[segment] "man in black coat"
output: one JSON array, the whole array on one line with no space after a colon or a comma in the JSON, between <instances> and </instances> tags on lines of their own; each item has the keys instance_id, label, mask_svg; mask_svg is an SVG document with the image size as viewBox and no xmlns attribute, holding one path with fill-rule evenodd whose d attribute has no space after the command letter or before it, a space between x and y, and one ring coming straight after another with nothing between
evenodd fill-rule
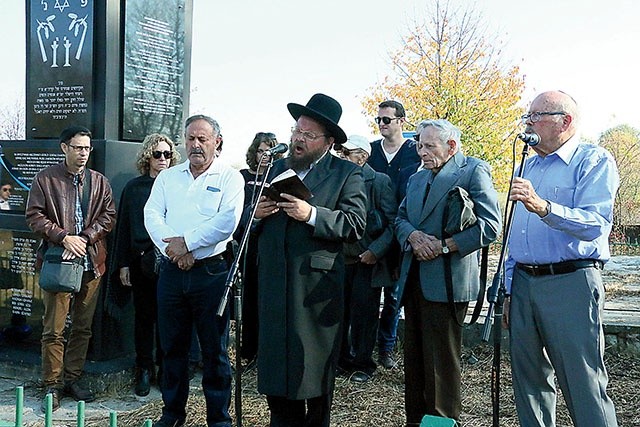
<instances>
[{"instance_id":1,"label":"man in black coat","mask_svg":"<svg viewBox=\"0 0 640 427\"><path fill-rule=\"evenodd\" d=\"M282 193L285 202L276 202L265 197L259 202L256 216L259 220L259 308L258 391L266 395L271 413L271 426L329 426L330 413L340 341L344 306L344 268L343 243L357 241L363 236L366 216L366 195L361 167L331 155L328 151L334 143L341 144L347 137L338 124L343 109L337 101L323 94L315 94L305 106L291 103L286 106L297 123L292 130L290 156L275 163L267 181L290 168L299 176L313 194L307 201Z\"/></svg>"}]
</instances>

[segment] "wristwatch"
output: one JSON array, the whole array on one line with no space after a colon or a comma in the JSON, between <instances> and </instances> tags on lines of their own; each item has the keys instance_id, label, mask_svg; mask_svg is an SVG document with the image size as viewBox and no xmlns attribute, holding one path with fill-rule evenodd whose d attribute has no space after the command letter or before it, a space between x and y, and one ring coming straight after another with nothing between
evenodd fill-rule
<instances>
[{"instance_id":1,"label":"wristwatch","mask_svg":"<svg viewBox=\"0 0 640 427\"><path fill-rule=\"evenodd\" d=\"M446 244L445 240L442 240L442 254L449 254L450 252L450 250Z\"/></svg>"}]
</instances>

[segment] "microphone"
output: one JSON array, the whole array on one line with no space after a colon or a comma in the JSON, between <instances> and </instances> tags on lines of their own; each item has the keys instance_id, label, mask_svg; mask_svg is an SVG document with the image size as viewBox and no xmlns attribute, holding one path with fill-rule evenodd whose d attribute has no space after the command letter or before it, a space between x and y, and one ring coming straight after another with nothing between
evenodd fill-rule
<instances>
[{"instance_id":1,"label":"microphone","mask_svg":"<svg viewBox=\"0 0 640 427\"><path fill-rule=\"evenodd\" d=\"M265 155L267 153L272 156L277 154L281 154L287 152L288 150L288 145L284 143L278 143L278 144L271 148L265 151Z\"/></svg>"},{"instance_id":2,"label":"microphone","mask_svg":"<svg viewBox=\"0 0 640 427\"><path fill-rule=\"evenodd\" d=\"M530 146L534 146L538 144L540 142L540 138L538 134L534 133L519 133L517 137L524 142Z\"/></svg>"}]
</instances>

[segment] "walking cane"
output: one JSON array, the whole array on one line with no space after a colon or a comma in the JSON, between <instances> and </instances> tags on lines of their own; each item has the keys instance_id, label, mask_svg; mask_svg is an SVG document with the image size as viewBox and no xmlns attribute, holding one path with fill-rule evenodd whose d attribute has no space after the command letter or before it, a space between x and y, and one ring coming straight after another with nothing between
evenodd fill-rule
<instances>
[{"instance_id":1,"label":"walking cane","mask_svg":"<svg viewBox=\"0 0 640 427\"><path fill-rule=\"evenodd\" d=\"M493 334L493 358L491 374L491 392L493 423L493 427L499 427L500 371L503 305L506 291L504 273L504 265L508 242L511 230L516 204L507 200L505 212L508 208L508 216L506 217L501 249L498 263L491 287L486 295L489 305L485 322L482 333L482 340L488 343L491 333L492 323L494 323ZM529 148L538 144L540 139L536 133L521 133L516 136L525 142L522 153L522 157L517 177L523 177ZM509 189L509 194L513 183L512 179Z\"/></svg>"}]
</instances>

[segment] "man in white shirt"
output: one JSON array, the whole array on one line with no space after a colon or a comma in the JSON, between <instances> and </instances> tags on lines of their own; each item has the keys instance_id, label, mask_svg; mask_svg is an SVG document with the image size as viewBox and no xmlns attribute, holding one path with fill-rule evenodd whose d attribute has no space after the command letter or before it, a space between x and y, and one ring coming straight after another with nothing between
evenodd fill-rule
<instances>
[{"instance_id":1,"label":"man in white shirt","mask_svg":"<svg viewBox=\"0 0 640 427\"><path fill-rule=\"evenodd\" d=\"M244 180L240 173L216 158L216 151L221 141L220 128L217 122L208 116L196 115L187 119L185 125L185 142L188 161L161 172L155 180L150 197L144 209L146 229L154 243L166 257L161 264L158 285L158 323L163 359L162 395L164 404L162 417L153 425L161 427L179 427L185 423L187 398L189 393L188 358L192 326L196 326L203 356L203 389L207 406L207 425L212 426L231 427L231 419L228 411L231 392L231 370L227 353L229 318L228 309L221 318L215 314L223 294L228 267L223 254L241 217L244 199Z\"/></svg>"}]
</instances>

